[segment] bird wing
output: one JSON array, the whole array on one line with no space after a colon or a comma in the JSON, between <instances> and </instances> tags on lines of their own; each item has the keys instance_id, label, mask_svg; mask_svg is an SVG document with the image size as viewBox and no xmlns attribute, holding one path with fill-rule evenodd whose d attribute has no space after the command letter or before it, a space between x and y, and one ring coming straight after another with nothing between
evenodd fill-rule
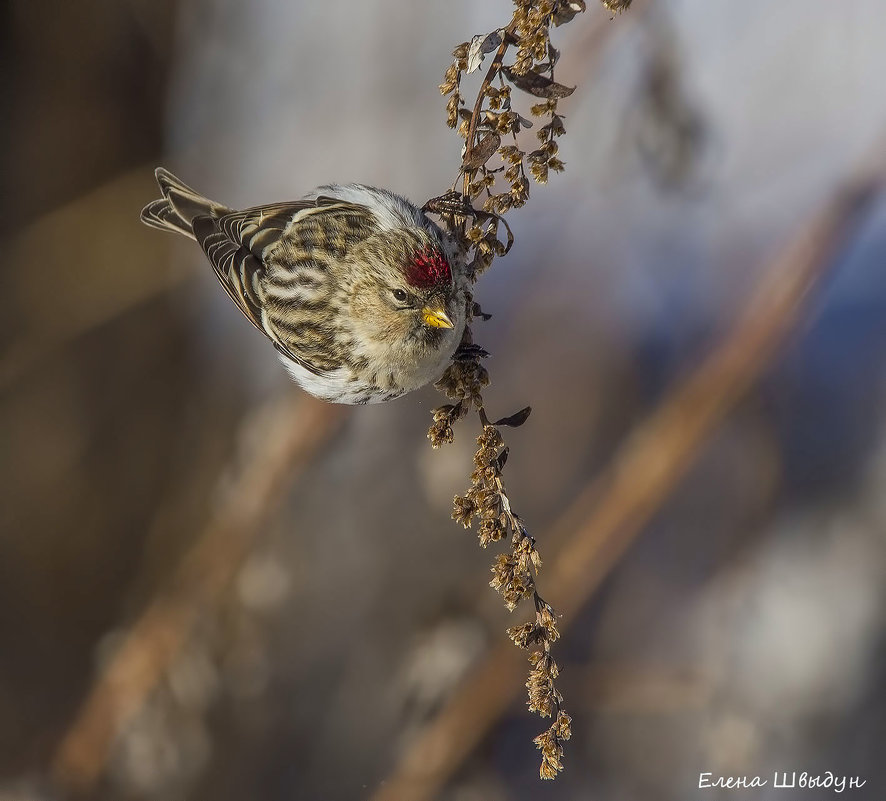
<instances>
[{"instance_id":1,"label":"bird wing","mask_svg":"<svg viewBox=\"0 0 886 801\"><path fill-rule=\"evenodd\" d=\"M291 249L294 245L297 253L323 266L330 257L329 250L339 259L345 252L334 245L335 233L344 221L345 227L352 236L364 231L371 213L366 207L324 196L313 199L265 205L229 213L219 217L201 216L194 219L192 224L195 238L208 258L219 281L234 303L251 323L272 341L277 350L316 375L325 371L300 357L268 327L259 288L267 273L266 256L270 248L284 240ZM292 224L299 212L309 212L305 217L306 226Z\"/></svg>"},{"instance_id":2,"label":"bird wing","mask_svg":"<svg viewBox=\"0 0 886 801\"><path fill-rule=\"evenodd\" d=\"M312 369L274 338L263 322L258 290L258 282L265 272L261 254L265 247L277 241L299 211L314 207L313 201L298 201L251 208L219 217L201 216L194 219L192 225L195 238L205 253L220 283L236 306L255 327L272 341L277 349L307 369Z\"/></svg>"}]
</instances>

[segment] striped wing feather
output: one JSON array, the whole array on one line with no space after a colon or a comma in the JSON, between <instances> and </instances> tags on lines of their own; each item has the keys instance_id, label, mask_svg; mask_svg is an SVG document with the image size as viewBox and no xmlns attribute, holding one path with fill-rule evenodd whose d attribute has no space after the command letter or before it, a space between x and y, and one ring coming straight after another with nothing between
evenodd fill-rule
<instances>
[{"instance_id":1,"label":"striped wing feather","mask_svg":"<svg viewBox=\"0 0 886 801\"><path fill-rule=\"evenodd\" d=\"M279 248L267 249L278 245L294 257L293 265L303 258L324 269L331 254L340 259L347 250L348 245L366 235L372 226L372 213L364 207L326 197L316 199L260 206L226 214L220 217L202 216L195 218L192 224L195 237L209 260L220 283L234 303L251 323L272 341L277 350L317 376L336 361L332 355L318 352L327 350L314 338L303 346L310 358L299 357L299 342L284 343L265 326L259 286L269 278L266 257ZM302 219L292 226L293 218L300 212L310 210Z\"/></svg>"}]
</instances>

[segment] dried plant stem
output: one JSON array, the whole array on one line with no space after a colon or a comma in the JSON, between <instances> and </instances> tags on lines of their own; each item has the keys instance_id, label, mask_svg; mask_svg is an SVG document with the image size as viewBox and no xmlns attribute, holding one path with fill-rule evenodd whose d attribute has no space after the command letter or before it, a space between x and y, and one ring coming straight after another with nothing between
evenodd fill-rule
<instances>
[{"instance_id":1,"label":"dried plant stem","mask_svg":"<svg viewBox=\"0 0 886 801\"><path fill-rule=\"evenodd\" d=\"M470 163L476 141L477 127L485 98L488 90L501 68L504 56L512 41L512 35L515 25L513 21L503 30L501 43L486 74L479 90L472 112L465 141L466 141L463 163ZM463 194L467 196L469 192L470 178L469 171L465 170L463 178Z\"/></svg>"},{"instance_id":2,"label":"dried plant stem","mask_svg":"<svg viewBox=\"0 0 886 801\"><path fill-rule=\"evenodd\" d=\"M846 245L884 180L880 168L875 176L854 182L807 225L797 239L776 259L722 344L674 390L625 443L605 476L589 485L546 538L563 544L546 570L547 580L558 589L561 628L569 624L682 478L705 442L752 384L762 375L801 321L810 304L813 291L833 265L836 254ZM510 706L521 685L522 665L513 649L502 643L471 673L433 720L414 738L388 778L380 786L370 801L425 801L433 797Z\"/></svg>"},{"instance_id":3,"label":"dried plant stem","mask_svg":"<svg viewBox=\"0 0 886 801\"><path fill-rule=\"evenodd\" d=\"M509 25L457 45L439 88L447 97L447 124L466 140L459 175L463 177L463 195L452 192L427 202L425 209L440 215L464 263L466 275L473 283L498 255L508 253L514 238L502 215L526 204L531 191L526 169L539 184L547 182L549 171L562 172L565 166L558 156L558 138L565 133L564 117L558 113L558 101L572 94L574 88L555 82L554 72L560 53L551 42L551 29L566 24L586 9L585 0L516 0ZM528 709L554 721L533 741L541 753L540 778L554 779L562 769L563 744L571 737L571 718L563 708L563 697L554 683L560 672L550 648L559 637L556 611L538 594L537 575L542 561L534 540L513 508L501 477L509 453L499 427L523 425L530 408L491 423L484 408L483 391L490 381L481 361L487 354L473 343L472 318L481 313L468 292L466 298L466 326L461 348L436 386L454 402L433 410L433 423L427 435L435 449L454 440L453 426L474 408L482 424L469 488L463 496L455 496L452 517L468 529L476 519L481 547L507 539L510 548L496 557L491 584L512 612L523 599L533 599L535 619L507 629L512 643L529 652ZM535 136L540 145L527 153L522 135L534 124L514 109L512 94L517 92L542 100L529 107L530 116L544 121ZM463 106L462 78L478 69L487 53L496 51L482 81L470 114ZM503 64L510 45L516 48L513 64ZM482 210L472 205L483 194ZM502 136L508 136L513 144L502 145ZM499 236L500 227L506 231L505 241Z\"/></svg>"},{"instance_id":4,"label":"dried plant stem","mask_svg":"<svg viewBox=\"0 0 886 801\"><path fill-rule=\"evenodd\" d=\"M275 513L291 484L338 429L347 412L341 407L326 404L289 392L248 416L240 436L245 445L225 479L222 495L206 527L182 561L171 585L159 593L131 627L123 643L99 676L56 751L52 765L53 777L64 790L87 794L101 777L116 735L137 714L182 647L202 612L214 608L269 519Z\"/></svg>"}]
</instances>

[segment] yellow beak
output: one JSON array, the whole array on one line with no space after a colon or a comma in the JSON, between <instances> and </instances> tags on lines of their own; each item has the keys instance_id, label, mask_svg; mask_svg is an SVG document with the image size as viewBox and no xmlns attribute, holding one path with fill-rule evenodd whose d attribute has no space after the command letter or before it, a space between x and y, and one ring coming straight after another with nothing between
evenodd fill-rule
<instances>
[{"instance_id":1,"label":"yellow beak","mask_svg":"<svg viewBox=\"0 0 886 801\"><path fill-rule=\"evenodd\" d=\"M427 305L422 310L422 318L425 324L431 327L451 329L454 325L441 305Z\"/></svg>"}]
</instances>

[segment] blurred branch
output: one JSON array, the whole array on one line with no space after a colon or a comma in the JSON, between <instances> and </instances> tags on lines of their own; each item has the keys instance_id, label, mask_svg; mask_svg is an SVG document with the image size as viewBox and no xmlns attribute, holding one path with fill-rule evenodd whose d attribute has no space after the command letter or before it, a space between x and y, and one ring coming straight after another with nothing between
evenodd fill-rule
<instances>
[{"instance_id":1,"label":"blurred branch","mask_svg":"<svg viewBox=\"0 0 886 801\"><path fill-rule=\"evenodd\" d=\"M200 615L216 605L249 551L284 498L287 488L338 430L346 415L346 410L289 391L249 415L241 428L239 447L230 471L223 477L218 499L207 525L181 563L170 586L158 594L136 622L95 683L55 754L52 766L53 777L63 788L87 793L100 778L116 735L137 714L180 650Z\"/></svg>"},{"instance_id":2,"label":"blurred branch","mask_svg":"<svg viewBox=\"0 0 886 801\"><path fill-rule=\"evenodd\" d=\"M10 324L14 341L5 343L0 354L0 389L5 389L56 349L181 283L189 273L173 270L170 264L171 240L153 235L139 223L138 211L155 190L151 169L140 168L115 179L31 223L7 243L6 323Z\"/></svg>"},{"instance_id":3,"label":"blurred branch","mask_svg":"<svg viewBox=\"0 0 886 801\"><path fill-rule=\"evenodd\" d=\"M710 702L713 695L714 681L710 675L690 669L664 665L657 666L622 664L596 664L589 666L581 682L584 693L581 699L585 709L593 713L601 711L626 712L643 715L656 715L676 710L702 709Z\"/></svg>"},{"instance_id":4,"label":"blurred branch","mask_svg":"<svg viewBox=\"0 0 886 801\"><path fill-rule=\"evenodd\" d=\"M721 345L662 401L660 407L626 440L609 471L580 495L545 541L563 543L547 569L546 583L558 591L556 604L562 615L560 624L567 627L683 477L706 441L751 385L759 379L796 328L810 304L813 290L834 264L836 254L847 244L883 182L881 157L875 171L864 172L806 225L800 234L774 262ZM421 801L432 798L512 704L521 689L524 666L522 652L503 642L470 674L437 715L412 740L391 773L372 797L372 801Z\"/></svg>"}]
</instances>

